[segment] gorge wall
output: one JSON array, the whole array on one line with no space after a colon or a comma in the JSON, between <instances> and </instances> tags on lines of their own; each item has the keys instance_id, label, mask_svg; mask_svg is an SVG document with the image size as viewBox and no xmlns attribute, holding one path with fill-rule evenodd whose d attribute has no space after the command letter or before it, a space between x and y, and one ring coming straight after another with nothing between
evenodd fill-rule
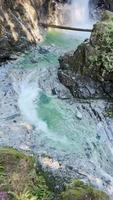
<instances>
[{"instance_id":1,"label":"gorge wall","mask_svg":"<svg viewBox=\"0 0 113 200\"><path fill-rule=\"evenodd\" d=\"M44 0L0 0L0 50L1 48L0 55L0 62L9 59L11 54L16 51L20 51L21 53L22 49L25 49L30 44L36 43L42 40L41 31L40 33L39 26L39 21L46 23L48 21L46 20L54 21L57 17L58 16L53 17L56 13L56 4L60 4L65 2L63 1L58 2L60 1Z\"/></svg>"},{"instance_id":2,"label":"gorge wall","mask_svg":"<svg viewBox=\"0 0 113 200\"><path fill-rule=\"evenodd\" d=\"M101 16L100 15L103 10L107 10L113 12L113 0L89 0L90 14L90 16L96 17L97 15Z\"/></svg>"},{"instance_id":3,"label":"gorge wall","mask_svg":"<svg viewBox=\"0 0 113 200\"><path fill-rule=\"evenodd\" d=\"M19 50L20 48L20 50L27 45L28 45L28 42L36 42L40 39L40 35L38 26L39 8L43 7L44 1L40 1L20 0L5 0L1 0L0 3L0 50L1 48L0 57L0 61L4 60L9 58L10 54L14 51L18 49Z\"/></svg>"},{"instance_id":4,"label":"gorge wall","mask_svg":"<svg viewBox=\"0 0 113 200\"><path fill-rule=\"evenodd\" d=\"M90 0L91 5L92 4L94 4L95 7L99 7L107 10L113 11L113 0Z\"/></svg>"}]
</instances>

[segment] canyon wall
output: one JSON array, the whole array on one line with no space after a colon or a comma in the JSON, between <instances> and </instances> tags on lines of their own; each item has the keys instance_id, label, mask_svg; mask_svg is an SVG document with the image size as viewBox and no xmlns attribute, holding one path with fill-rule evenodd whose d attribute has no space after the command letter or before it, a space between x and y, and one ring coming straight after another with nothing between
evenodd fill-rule
<instances>
[{"instance_id":1,"label":"canyon wall","mask_svg":"<svg viewBox=\"0 0 113 200\"><path fill-rule=\"evenodd\" d=\"M64 3L64 1L60 1L44 0L0 0L0 50L1 48L0 55L0 62L9 59L11 54L16 51L20 51L20 52L29 46L29 44L34 43L35 44L42 40L42 37L41 32L39 26L39 22L51 22L55 21L58 16L58 15L55 14L59 12L58 11L59 6L56 5L59 4Z\"/></svg>"},{"instance_id":2,"label":"canyon wall","mask_svg":"<svg viewBox=\"0 0 113 200\"><path fill-rule=\"evenodd\" d=\"M28 43L34 43L41 39L41 35L40 34L38 25L39 11L45 2L43 1L38 1L32 0L34 1L26 0L1 0L0 3L0 50L1 48L0 55L0 61L3 61L9 58L12 53L17 50L17 51L21 51L22 49L27 47Z\"/></svg>"},{"instance_id":3,"label":"canyon wall","mask_svg":"<svg viewBox=\"0 0 113 200\"><path fill-rule=\"evenodd\" d=\"M28 43L34 43L40 40L41 38L38 25L39 14L39 10L42 6L46 6L45 2L41 0L39 1L33 0L1 0L0 3L0 50L1 48L0 57L0 61L4 60L9 58L11 53L16 50L21 51L21 49L27 47Z\"/></svg>"},{"instance_id":4,"label":"canyon wall","mask_svg":"<svg viewBox=\"0 0 113 200\"><path fill-rule=\"evenodd\" d=\"M20 51L21 52L31 44L35 44L41 41L42 40L42 36L40 28L39 23L43 22L44 23L48 22L53 23L59 23L60 18L62 19L62 17L60 17L61 11L61 5L67 2L63 0L59 1L55 0L56 1L50 0L0 0L0 51L0 62L1 62L11 58L9 57L16 51Z\"/></svg>"}]
</instances>

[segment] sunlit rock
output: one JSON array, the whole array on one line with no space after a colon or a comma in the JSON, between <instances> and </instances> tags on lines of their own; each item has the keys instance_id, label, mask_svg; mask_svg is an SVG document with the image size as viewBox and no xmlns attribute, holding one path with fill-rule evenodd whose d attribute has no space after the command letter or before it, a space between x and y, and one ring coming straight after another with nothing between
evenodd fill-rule
<instances>
[{"instance_id":1,"label":"sunlit rock","mask_svg":"<svg viewBox=\"0 0 113 200\"><path fill-rule=\"evenodd\" d=\"M54 8L53 1L49 0L48 1L44 0L36 1L38 0L29 1L31 0L24 0L26 1L18 0L13 0L11 1L5 0L1 1L0 2L0 53L0 61L4 61L10 59L11 54L15 53L17 51L22 52L29 47L30 44L35 44L41 42L43 39L43 35L42 37L43 31L42 32L43 28L39 28L41 22L42 23L46 23L52 21L53 23L56 21L60 20L61 7L59 12L59 4L62 5L61 2L55 2L56 7L54 11Z\"/></svg>"}]
</instances>

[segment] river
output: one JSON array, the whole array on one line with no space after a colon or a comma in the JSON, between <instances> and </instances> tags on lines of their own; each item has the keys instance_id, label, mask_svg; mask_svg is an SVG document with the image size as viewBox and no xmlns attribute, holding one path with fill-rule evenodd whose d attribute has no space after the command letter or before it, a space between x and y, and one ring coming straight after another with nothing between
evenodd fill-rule
<instances>
[{"instance_id":1,"label":"river","mask_svg":"<svg viewBox=\"0 0 113 200\"><path fill-rule=\"evenodd\" d=\"M113 195L113 149L111 141L112 137L106 130L106 120L99 122L93 111L97 109L99 113L102 113L104 101L102 100L98 100L90 102L83 102L73 99L70 93L59 81L57 76L57 72L59 65L58 60L59 56L70 50L76 49L74 48L90 35L87 35L70 32L59 31L50 29L45 37L43 42L22 55L15 61L0 68L1 97L0 101L1 105L0 132L0 144L3 146L12 146L27 152L30 153L34 153L40 157L40 161L42 165L49 166L54 172L70 178L79 178L92 183L97 187L108 192L111 195ZM46 160L48 157L52 158L52 164ZM78 1L73 5L78 9ZM84 23L88 20L86 16ZM82 7L82 12L84 15L84 10ZM108 123L112 123L111 118ZM75 18L77 18L77 14L75 14ZM78 25L81 22L77 22Z\"/></svg>"}]
</instances>

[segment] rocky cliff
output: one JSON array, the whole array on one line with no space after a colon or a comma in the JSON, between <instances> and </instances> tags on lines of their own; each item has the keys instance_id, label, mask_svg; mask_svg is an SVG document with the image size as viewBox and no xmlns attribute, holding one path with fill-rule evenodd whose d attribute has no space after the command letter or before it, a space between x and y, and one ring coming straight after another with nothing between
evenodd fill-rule
<instances>
[{"instance_id":1,"label":"rocky cliff","mask_svg":"<svg viewBox=\"0 0 113 200\"><path fill-rule=\"evenodd\" d=\"M42 37L39 28L39 22L43 22L45 23L48 21L54 21L59 16L55 14L58 13L58 8L60 8L56 5L59 4L66 2L65 1L61 1L43 0L0 0L0 51L0 62L10 58L10 56L13 52L17 51L21 51L27 47L30 43L34 44L42 40Z\"/></svg>"},{"instance_id":2,"label":"rocky cliff","mask_svg":"<svg viewBox=\"0 0 113 200\"><path fill-rule=\"evenodd\" d=\"M0 61L4 60L9 58L10 54L14 51L18 49L19 50L28 45L28 43L36 42L41 39L41 38L38 26L39 10L43 6L44 2L45 1L37 1L23 0L1 0L0 3L0 50L1 48L0 57Z\"/></svg>"}]
</instances>

